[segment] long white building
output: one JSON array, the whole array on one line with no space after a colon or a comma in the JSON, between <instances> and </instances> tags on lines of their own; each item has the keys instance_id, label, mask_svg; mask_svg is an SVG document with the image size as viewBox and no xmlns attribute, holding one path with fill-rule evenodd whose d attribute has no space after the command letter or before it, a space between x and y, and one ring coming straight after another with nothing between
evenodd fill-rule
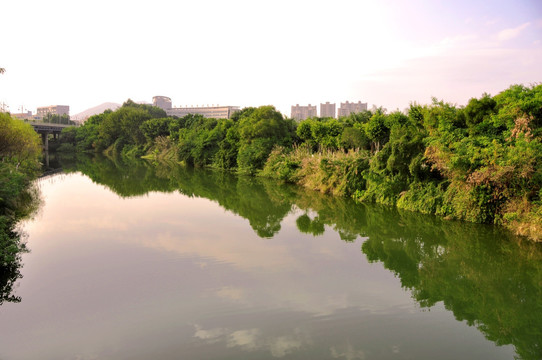
<instances>
[{"instance_id":1,"label":"long white building","mask_svg":"<svg viewBox=\"0 0 542 360\"><path fill-rule=\"evenodd\" d=\"M183 117L189 114L198 114L208 118L225 119L229 119L235 112L241 109L237 106L222 106L182 107L172 107L172 103L170 98L165 96L153 96L153 105L162 109L165 110L168 116L172 116Z\"/></svg>"},{"instance_id":2,"label":"long white building","mask_svg":"<svg viewBox=\"0 0 542 360\"><path fill-rule=\"evenodd\" d=\"M235 112L240 110L238 106L213 106L209 107L191 107L173 108L166 110L167 115L172 116L182 117L191 114L199 114L204 116L208 118L225 119L229 119Z\"/></svg>"}]
</instances>

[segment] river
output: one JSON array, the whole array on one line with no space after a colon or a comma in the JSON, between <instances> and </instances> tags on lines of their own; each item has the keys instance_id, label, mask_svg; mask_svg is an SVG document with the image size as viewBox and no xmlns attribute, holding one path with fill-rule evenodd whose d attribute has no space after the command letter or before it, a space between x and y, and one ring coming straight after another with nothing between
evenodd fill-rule
<instances>
[{"instance_id":1,"label":"river","mask_svg":"<svg viewBox=\"0 0 542 360\"><path fill-rule=\"evenodd\" d=\"M21 254L20 276L12 290L19 301L5 301L0 307L0 359L423 359L542 359L542 249L495 227L449 221L378 206L360 204L268 180L177 166L164 166L142 161L123 162L99 158L81 158L63 162L64 171L38 180L43 205L33 219L21 223L29 252Z\"/></svg>"}]
</instances>

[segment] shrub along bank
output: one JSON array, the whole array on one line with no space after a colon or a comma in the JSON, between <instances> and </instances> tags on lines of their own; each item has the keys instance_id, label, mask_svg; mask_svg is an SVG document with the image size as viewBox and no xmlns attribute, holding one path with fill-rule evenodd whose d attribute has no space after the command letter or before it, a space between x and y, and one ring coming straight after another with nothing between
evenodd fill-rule
<instances>
[{"instance_id":1,"label":"shrub along bank","mask_svg":"<svg viewBox=\"0 0 542 360\"><path fill-rule=\"evenodd\" d=\"M298 123L283 116L271 106L243 109L227 120L208 119L198 115L189 115L182 118L169 117L160 109L127 101L120 109L91 117L84 126L64 130L62 149L66 151L94 151L125 156L146 156L155 159L169 159L195 166L203 166L277 178L331 194L353 197L359 201L370 201L449 218L481 223L502 224L534 240L542 241L542 85L529 86L515 85L494 96L487 95L471 99L466 106L462 107L435 100L429 105L412 104L406 113L398 112L387 113L381 109L354 114L339 119L311 118Z\"/></svg>"},{"instance_id":2,"label":"shrub along bank","mask_svg":"<svg viewBox=\"0 0 542 360\"><path fill-rule=\"evenodd\" d=\"M40 168L39 160L41 153L41 141L38 135L31 126L19 120L12 118L8 113L0 113L0 306L4 301L17 302L21 299L11 293L16 282L20 278L21 254L27 251L24 242L21 238L21 234L15 229L18 221L34 212L38 206L36 190L32 185L32 181L38 175Z\"/></svg>"}]
</instances>

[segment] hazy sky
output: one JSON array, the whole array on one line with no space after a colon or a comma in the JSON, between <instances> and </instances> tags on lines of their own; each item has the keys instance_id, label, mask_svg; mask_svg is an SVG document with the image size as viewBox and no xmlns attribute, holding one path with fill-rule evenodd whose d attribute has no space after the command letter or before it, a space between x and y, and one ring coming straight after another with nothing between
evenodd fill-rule
<instances>
[{"instance_id":1,"label":"hazy sky","mask_svg":"<svg viewBox=\"0 0 542 360\"><path fill-rule=\"evenodd\" d=\"M21 105L34 112L39 105L69 105L72 115L104 102L123 102L128 99L151 102L154 95L170 96L175 106L216 104L245 106L274 105L289 117L291 105L326 102L363 101L393 110L406 108L410 102L430 103L432 96L460 105L487 92L493 95L516 83L530 84L542 81L542 0L447 0L271 1L209 0L187 1L119 1L3 0L1 7L0 35L0 66L7 70L0 78L0 101L8 104L12 113L18 112Z\"/></svg>"}]
</instances>

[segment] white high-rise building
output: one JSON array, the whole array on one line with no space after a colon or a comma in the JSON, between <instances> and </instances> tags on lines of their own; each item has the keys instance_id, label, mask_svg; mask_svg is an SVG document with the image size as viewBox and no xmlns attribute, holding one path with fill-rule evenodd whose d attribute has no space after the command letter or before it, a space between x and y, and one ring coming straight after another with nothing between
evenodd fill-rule
<instances>
[{"instance_id":1,"label":"white high-rise building","mask_svg":"<svg viewBox=\"0 0 542 360\"><path fill-rule=\"evenodd\" d=\"M341 103L341 105L339 109L338 110L338 117L347 116L351 114L352 113L357 113L362 112L367 110L367 103L361 103L361 100L356 103L351 103L347 101L346 103Z\"/></svg>"},{"instance_id":2,"label":"white high-rise building","mask_svg":"<svg viewBox=\"0 0 542 360\"><path fill-rule=\"evenodd\" d=\"M337 104L333 103L326 102L325 104L321 103L320 104L320 117L324 118L327 117L335 118L336 110L336 105Z\"/></svg>"},{"instance_id":3,"label":"white high-rise building","mask_svg":"<svg viewBox=\"0 0 542 360\"><path fill-rule=\"evenodd\" d=\"M317 115L317 107L310 104L307 106L301 106L298 104L294 105L296 106L291 106L291 118L300 121L306 119L310 117L316 117Z\"/></svg>"}]
</instances>

